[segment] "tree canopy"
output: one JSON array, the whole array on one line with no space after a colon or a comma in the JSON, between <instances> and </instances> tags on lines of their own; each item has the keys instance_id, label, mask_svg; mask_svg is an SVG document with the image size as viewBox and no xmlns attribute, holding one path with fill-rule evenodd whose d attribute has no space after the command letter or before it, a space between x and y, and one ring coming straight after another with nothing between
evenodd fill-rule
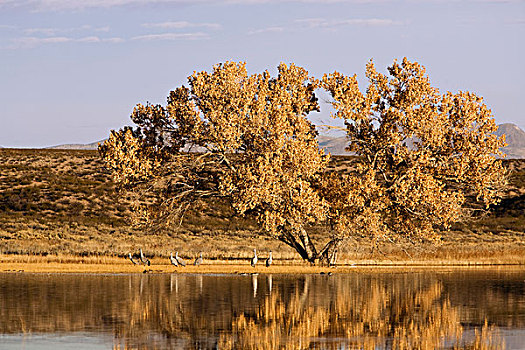
<instances>
[{"instance_id":1,"label":"tree canopy","mask_svg":"<svg viewBox=\"0 0 525 350\"><path fill-rule=\"evenodd\" d=\"M306 261L315 262L326 257L344 237L356 234L393 239L401 235L413 238L436 238L435 229L448 226L462 217L465 196L471 193L488 205L497 201L498 190L504 183L505 170L496 158L505 141L492 134L496 127L490 111L475 94L467 92L439 94L430 84L423 67L404 59L400 65L396 62L389 68L390 78L377 72L371 62L367 67L368 87L365 94L359 90L355 76L348 77L336 72L317 80L300 66L280 64L276 78L266 72L248 75L245 63L228 62L215 65L212 72L195 72L188 79L189 87L181 86L170 92L166 106L146 104L136 106L131 117L136 126L111 132L110 138L100 147L101 154L119 187L135 198L136 222L150 226L178 224L187 208L201 200L214 197L226 198L239 214L254 216L260 224L261 230L293 247ZM333 98L334 116L345 121L350 151L359 156L356 169L345 174L326 171L330 156L319 149L316 126L307 118L310 112L320 110L315 91L320 88L328 90ZM311 238L310 228L322 223L333 229L321 250Z\"/></svg>"},{"instance_id":2,"label":"tree canopy","mask_svg":"<svg viewBox=\"0 0 525 350\"><path fill-rule=\"evenodd\" d=\"M491 112L478 96L469 92L450 93L440 94L437 88L432 87L423 67L404 58L402 63L395 62L388 69L390 77L377 72L372 61L367 65L366 73L369 83L365 94L359 90L356 75L349 77L336 72L323 77L322 86L328 90L333 98L334 117L344 119L349 143L349 150L359 156L357 168L353 176L334 178L333 174L325 190L330 199L333 214L341 229L355 233L359 232L391 240L404 236L410 239L438 239L436 228L448 229L452 223L466 216L464 205L466 196L473 195L487 206L498 201L498 193L506 181L506 171L496 156L504 156L500 149L505 145L504 138L498 138L494 133L497 129Z\"/></svg>"},{"instance_id":3,"label":"tree canopy","mask_svg":"<svg viewBox=\"0 0 525 350\"><path fill-rule=\"evenodd\" d=\"M155 105L137 105L131 117L137 129L126 128L113 133L101 148L102 155L122 189L131 190L138 198L136 210L146 225L161 221L168 224L179 218L186 207L205 197L215 196L228 198L238 213L255 216L263 230L293 247L306 259L318 255L304 228L308 225L324 220L328 212L327 204L312 187L323 173L329 158L318 146L316 128L306 117L309 112L320 109L314 91L318 83L302 68L292 65L279 64L277 77L272 78L268 72L248 75L244 63L228 62L214 66L213 72L195 73L188 78L190 88L180 87L171 92L166 107ZM198 153L189 151L197 149Z\"/></svg>"}]
</instances>

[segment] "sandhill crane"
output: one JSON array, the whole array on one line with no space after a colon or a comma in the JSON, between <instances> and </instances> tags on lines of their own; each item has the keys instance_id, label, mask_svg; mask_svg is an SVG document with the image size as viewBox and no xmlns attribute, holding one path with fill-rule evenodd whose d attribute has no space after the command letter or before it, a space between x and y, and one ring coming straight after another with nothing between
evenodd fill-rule
<instances>
[{"instance_id":1,"label":"sandhill crane","mask_svg":"<svg viewBox=\"0 0 525 350\"><path fill-rule=\"evenodd\" d=\"M179 266L177 265L179 265L177 261L173 256L171 252L170 253L170 260L171 264L177 267Z\"/></svg>"},{"instance_id":2,"label":"sandhill crane","mask_svg":"<svg viewBox=\"0 0 525 350\"><path fill-rule=\"evenodd\" d=\"M270 251L269 254L269 256L266 261L266 267L270 267L270 265L271 265L273 261L272 256L272 251Z\"/></svg>"},{"instance_id":3,"label":"sandhill crane","mask_svg":"<svg viewBox=\"0 0 525 350\"><path fill-rule=\"evenodd\" d=\"M134 257L132 255L130 252L128 256L130 260L134 265L138 265L140 263L136 261L132 258Z\"/></svg>"},{"instance_id":4,"label":"sandhill crane","mask_svg":"<svg viewBox=\"0 0 525 350\"><path fill-rule=\"evenodd\" d=\"M151 264L150 260L145 257L141 248L140 249L140 258L141 262L145 265L150 266Z\"/></svg>"},{"instance_id":5,"label":"sandhill crane","mask_svg":"<svg viewBox=\"0 0 525 350\"><path fill-rule=\"evenodd\" d=\"M337 261L337 256L338 250L339 249L335 248L332 253L331 255L328 263L329 267L333 267L335 266Z\"/></svg>"},{"instance_id":6,"label":"sandhill crane","mask_svg":"<svg viewBox=\"0 0 525 350\"><path fill-rule=\"evenodd\" d=\"M200 254L200 257L196 258L194 262L194 266L198 266L203 262L202 251Z\"/></svg>"},{"instance_id":7,"label":"sandhill crane","mask_svg":"<svg viewBox=\"0 0 525 350\"><path fill-rule=\"evenodd\" d=\"M178 256L178 252L177 250L175 257L176 260L178 264L184 267L185 265L186 267L186 264L183 259Z\"/></svg>"},{"instance_id":8,"label":"sandhill crane","mask_svg":"<svg viewBox=\"0 0 525 350\"><path fill-rule=\"evenodd\" d=\"M258 260L256 252L256 250L254 247L254 256L251 260L251 266L254 267L256 266Z\"/></svg>"}]
</instances>

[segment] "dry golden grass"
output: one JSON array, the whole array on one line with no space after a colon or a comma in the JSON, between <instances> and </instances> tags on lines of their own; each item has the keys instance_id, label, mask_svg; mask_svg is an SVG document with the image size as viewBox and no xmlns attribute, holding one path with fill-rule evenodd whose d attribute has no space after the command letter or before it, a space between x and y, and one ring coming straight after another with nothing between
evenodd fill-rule
<instances>
[{"instance_id":1,"label":"dry golden grass","mask_svg":"<svg viewBox=\"0 0 525 350\"><path fill-rule=\"evenodd\" d=\"M204 203L188 212L182 225L157 234L135 230L126 223L129 215L127 200L115 194L113 185L99 158L98 153L93 151L27 150L0 149L0 252L2 260L13 255L19 263L38 262L66 264L80 259L82 265L107 265L125 266L128 253L137 253L140 247L151 260L166 261L170 253L177 251L187 261L192 261L202 251L207 262L227 261L232 264L244 264L251 257L253 248L257 248L263 260L271 249L276 263L303 266L296 252L281 242L261 234L253 221L235 215L226 202ZM506 166L513 171L510 185L504 196L503 202L484 217L468 223L458 224L449 232L444 232L442 246L381 244L381 251L373 250L369 239L357 237L348 240L340 249L338 262L342 265L360 264L411 265L525 264L525 160L506 161ZM352 165L352 157L336 157L330 165L331 171L343 171ZM324 227L319 227L313 237L321 244L327 240Z\"/></svg>"},{"instance_id":2,"label":"dry golden grass","mask_svg":"<svg viewBox=\"0 0 525 350\"><path fill-rule=\"evenodd\" d=\"M152 258L150 266L134 265L127 259L116 257L83 257L71 255L45 256L0 255L0 272L58 273L179 273L202 274L252 274L256 273L277 274L292 274L349 273L377 271L409 270L414 271L434 269L441 269L486 268L511 268L522 269L525 261L509 262L502 262L471 260L434 260L430 259L424 260L407 259L403 260L365 260L345 261L334 267L314 266L299 260L291 261L274 261L273 265L267 268L264 263L260 263L255 267L251 267L249 261L239 262L228 260L205 261L201 266L193 266L189 261L186 267L175 267L170 264L167 258Z\"/></svg>"}]
</instances>

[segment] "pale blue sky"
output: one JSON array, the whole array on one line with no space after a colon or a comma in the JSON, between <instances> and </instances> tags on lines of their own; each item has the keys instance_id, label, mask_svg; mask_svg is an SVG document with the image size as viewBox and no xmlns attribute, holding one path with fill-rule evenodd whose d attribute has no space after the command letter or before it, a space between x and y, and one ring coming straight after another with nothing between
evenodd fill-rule
<instances>
[{"instance_id":1,"label":"pale blue sky","mask_svg":"<svg viewBox=\"0 0 525 350\"><path fill-rule=\"evenodd\" d=\"M425 65L434 85L445 91L470 90L484 97L499 123L512 122L525 129L525 116L520 103L525 97L525 0L442 0L426 1L350 0L286 1L258 0L245 1L119 0L0 0L0 145L6 147L39 147L67 143L87 143L106 138L111 130L130 123L129 114L137 102L165 103L168 91L186 82L186 77L196 70L209 70L216 63L227 60L246 61L250 72L275 71L279 62L294 62L320 77L324 72L341 71L347 74L358 74L362 87L366 84L362 75L367 61L372 57L381 72L396 58L408 57Z\"/></svg>"}]
</instances>

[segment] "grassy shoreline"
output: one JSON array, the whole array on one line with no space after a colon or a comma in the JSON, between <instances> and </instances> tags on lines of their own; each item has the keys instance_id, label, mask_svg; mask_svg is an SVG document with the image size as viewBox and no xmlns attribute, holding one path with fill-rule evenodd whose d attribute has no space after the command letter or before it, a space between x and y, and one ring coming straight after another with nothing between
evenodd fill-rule
<instances>
[{"instance_id":1,"label":"grassy shoreline","mask_svg":"<svg viewBox=\"0 0 525 350\"><path fill-rule=\"evenodd\" d=\"M178 273L201 274L250 274L255 273L278 274L302 274L337 273L349 273L380 270L393 271L406 271L437 269L454 269L477 268L489 269L510 268L525 270L525 261L520 262L460 260L399 260L395 261L387 260L380 261L372 260L347 261L334 267L314 266L298 261L275 262L269 269L261 263L253 269L248 262L221 260L206 261L200 266L173 267L166 259L154 258L151 266L134 265L127 259L116 257L83 257L64 255L42 257L40 256L0 255L0 273L18 272L35 273L85 273L96 274L119 273Z\"/></svg>"}]
</instances>

